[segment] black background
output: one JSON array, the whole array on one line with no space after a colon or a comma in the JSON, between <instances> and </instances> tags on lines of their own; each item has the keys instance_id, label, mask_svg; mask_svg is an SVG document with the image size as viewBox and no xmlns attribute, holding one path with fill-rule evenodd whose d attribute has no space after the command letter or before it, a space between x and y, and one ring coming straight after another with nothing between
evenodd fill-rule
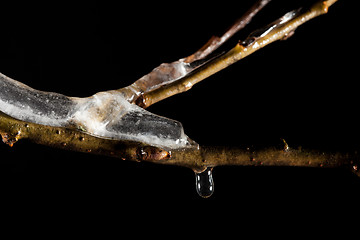
<instances>
[{"instance_id":1,"label":"black background","mask_svg":"<svg viewBox=\"0 0 360 240\"><path fill-rule=\"evenodd\" d=\"M187 92L153 105L147 110L183 122L186 134L201 145L229 145L233 146L278 144L283 137L291 145L326 150L351 150L360 148L358 104L358 48L355 38L355 9L349 6L349 1L340 1L330 8L329 13L299 27L293 37L270 45L200 83ZM350 172L336 169L218 167L214 169L215 192L210 199L202 199L196 195L194 174L191 170L178 167L128 162L116 159L43 147L26 141L20 141L11 148L0 143L1 198L6 199L18 208L41 210L60 213L78 213L83 216L91 216L95 213L108 213L117 217L127 209L166 209L169 213L182 206L188 206L195 214L221 207L219 212L248 211L255 214L280 212L299 216L357 211L360 180ZM31 2L21 3L15 1L1 8L0 72L39 90L58 92L70 96L86 97L103 90L117 89L130 84L163 62L170 62L191 54L204 44L212 35L219 35L250 7L254 1L223 1L213 4L208 1L154 2L133 1L125 4L90 1L77 2L65 1ZM274 0L247 27L223 47L227 49L246 37L252 31L269 23L287 12L312 1L278 1ZM141 219L135 219L140 225Z\"/></svg>"}]
</instances>

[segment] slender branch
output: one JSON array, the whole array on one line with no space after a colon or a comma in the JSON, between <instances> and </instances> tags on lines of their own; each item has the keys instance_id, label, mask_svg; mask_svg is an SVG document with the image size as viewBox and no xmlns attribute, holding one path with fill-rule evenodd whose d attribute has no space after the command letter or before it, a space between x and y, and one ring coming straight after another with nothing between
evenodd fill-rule
<instances>
[{"instance_id":1,"label":"slender branch","mask_svg":"<svg viewBox=\"0 0 360 240\"><path fill-rule=\"evenodd\" d=\"M190 158L193 163L192 167L195 172L200 172L210 167L230 165L245 166L285 166L308 167L316 167L329 168L340 167L349 169L360 176L360 156L356 153L333 153L307 149L297 148L290 148L287 144L282 147L268 147L258 149L254 148L242 147L202 147L200 153L184 153L180 152L176 154L173 153L173 157L167 161L172 164L177 165L190 166L189 160ZM197 161L197 164L193 164Z\"/></svg>"},{"instance_id":2,"label":"slender branch","mask_svg":"<svg viewBox=\"0 0 360 240\"><path fill-rule=\"evenodd\" d=\"M307 10L306 11L302 10L289 12L281 18L265 28L255 32L249 36L246 40L238 44L232 49L224 55L217 58L211 62L203 66L195 72L167 85L161 87L143 95L142 103L145 108L155 103L177 94L190 90L194 85L214 74L260 49L273 42L286 38L294 32L297 27L310 20L316 17L327 13L330 6L338 0L329 0L327 1L318 1Z\"/></svg>"},{"instance_id":3,"label":"slender branch","mask_svg":"<svg viewBox=\"0 0 360 240\"><path fill-rule=\"evenodd\" d=\"M185 57L185 62L189 63L198 60L203 59L213 52L229 39L236 33L240 30L244 28L260 10L266 6L271 0L258 0L242 17L235 21L235 23L220 37L214 36L201 48L198 51L191 55L186 58Z\"/></svg>"},{"instance_id":4,"label":"slender branch","mask_svg":"<svg viewBox=\"0 0 360 240\"><path fill-rule=\"evenodd\" d=\"M222 45L236 33L245 27L260 10L268 4L272 0L258 0L255 4L236 21L221 37L213 36L206 44L193 54L185 58L180 59L171 63L163 63L148 74L142 77L129 86L116 90L123 94L127 98L129 102L134 103L142 107L143 107L142 99L143 94L149 93L162 86L178 80L190 74L201 66L207 63L208 61L207 57Z\"/></svg>"}]
</instances>

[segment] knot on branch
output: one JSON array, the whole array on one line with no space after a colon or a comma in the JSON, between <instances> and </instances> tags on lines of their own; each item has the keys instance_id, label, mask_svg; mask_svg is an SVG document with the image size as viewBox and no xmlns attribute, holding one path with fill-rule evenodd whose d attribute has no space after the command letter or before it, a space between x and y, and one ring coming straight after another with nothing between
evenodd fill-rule
<instances>
[{"instance_id":1,"label":"knot on branch","mask_svg":"<svg viewBox=\"0 0 360 240\"><path fill-rule=\"evenodd\" d=\"M15 133L1 133L0 131L1 137L2 135L2 140L3 142L11 147L13 147L13 146L20 138L21 132L20 130Z\"/></svg>"},{"instance_id":2,"label":"knot on branch","mask_svg":"<svg viewBox=\"0 0 360 240\"><path fill-rule=\"evenodd\" d=\"M160 148L155 147L151 146L147 146L143 147L139 147L136 154L139 161L148 161L155 162L163 160L167 160L170 159L171 155L171 153Z\"/></svg>"}]
</instances>

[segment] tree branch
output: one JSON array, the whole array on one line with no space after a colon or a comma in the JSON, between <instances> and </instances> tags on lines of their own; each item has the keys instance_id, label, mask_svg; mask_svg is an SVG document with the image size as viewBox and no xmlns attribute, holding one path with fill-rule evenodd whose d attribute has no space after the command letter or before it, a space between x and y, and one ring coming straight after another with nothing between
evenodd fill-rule
<instances>
[{"instance_id":1,"label":"tree branch","mask_svg":"<svg viewBox=\"0 0 360 240\"><path fill-rule=\"evenodd\" d=\"M282 147L268 147L258 149L245 147L197 147L185 149L173 149L167 151L163 149L139 142L114 140L95 137L74 129L59 127L54 127L22 121L12 118L0 112L0 132L3 142L12 147L19 139L28 139L33 142L39 144L62 149L81 152L108 156L131 161L143 161L161 164L173 165L190 168L195 172L201 172L210 167L230 165L247 166L283 166L318 167L341 167L348 168L360 176L360 156L356 153L333 153L302 149L301 148L295 149L289 147L287 143L283 141Z\"/></svg>"},{"instance_id":2,"label":"tree branch","mask_svg":"<svg viewBox=\"0 0 360 240\"><path fill-rule=\"evenodd\" d=\"M103 92L86 99L71 98L58 94L37 91L13 80L2 78L0 82L2 96L8 97L10 86L20 102L7 101L0 110L0 133L4 142L12 147L19 139L28 139L38 144L69 150L115 157L123 160L140 161L180 166L189 168L198 174L209 168L226 165L257 166L291 166L314 167L346 167L359 175L360 157L355 153L350 154L325 152L292 148L283 140L283 146L279 148L273 147L254 149L243 147L232 148L226 147L200 147L195 143L185 137L180 123L154 115L129 103L135 101L135 96L130 94L135 89L126 88L116 91ZM143 94L142 105L146 107L174 95L188 90L197 83L271 43L285 38L292 34L297 27L309 20L325 13L336 0L318 1L311 8L292 11L263 29L254 32L247 38L225 54L203 65L196 70L178 76L175 74L170 77L159 83L143 81L144 85L139 96ZM150 133L137 126L143 119L162 123L154 130L165 130L170 134L176 128L179 137L171 139L172 145L153 143L149 137L146 142L139 138L122 138L124 115L131 124L127 126L145 134ZM200 50L181 62L187 64L204 58L245 25L268 1L259 1L253 8L246 13L244 19L238 21L220 38L214 38ZM4 113L18 103L18 109L27 109L36 104L46 107L42 113L38 107L33 114L39 114L22 120ZM47 115L53 116L53 121L60 121L63 116L71 120L55 125L36 122L37 117ZM116 124L111 126L114 131L107 135L96 135L94 131L109 123ZM161 76L165 75L174 69L175 64L168 67L163 65ZM52 99L57 105L49 107L43 102ZM164 141L164 133L159 134L155 136ZM180 140L185 142L180 147L174 147ZM70 105L73 109L64 109ZM93 127L92 123L101 124ZM25 115L20 112L21 118ZM27 101L25 105L21 100ZM120 109L126 105L125 110Z\"/></svg>"}]
</instances>

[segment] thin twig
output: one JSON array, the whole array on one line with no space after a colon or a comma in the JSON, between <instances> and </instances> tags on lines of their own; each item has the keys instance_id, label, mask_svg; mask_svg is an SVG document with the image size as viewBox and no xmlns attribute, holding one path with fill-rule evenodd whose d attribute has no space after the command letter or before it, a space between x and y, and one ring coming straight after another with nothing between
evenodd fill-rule
<instances>
[{"instance_id":1,"label":"thin twig","mask_svg":"<svg viewBox=\"0 0 360 240\"><path fill-rule=\"evenodd\" d=\"M236 33L245 27L260 10L268 4L272 0L258 0L255 4L236 21L221 37L213 36L206 44L193 54L185 58L180 59L171 63L164 63L154 69L148 74L142 77L129 86L117 90L120 92L127 98L129 102L134 103L142 107L143 106L142 99L144 94L154 91L164 85L171 83L180 79L187 75L188 75L207 62L206 58L229 39ZM201 60L201 63L193 64L195 62Z\"/></svg>"},{"instance_id":2,"label":"thin twig","mask_svg":"<svg viewBox=\"0 0 360 240\"><path fill-rule=\"evenodd\" d=\"M277 21L277 25L270 25L267 29L263 29L258 35L251 34L248 39L236 45L235 47L225 54L217 58L211 62L203 66L195 72L183 78L150 92L144 94L142 101L143 107L148 107L155 103L177 94L190 90L194 85L214 74L234 63L240 60L271 43L285 38L294 33L295 29L304 23L316 17L324 14L328 12L328 8L337 0L329 0L327 1L318 1L307 10L295 11L290 12Z\"/></svg>"},{"instance_id":3,"label":"thin twig","mask_svg":"<svg viewBox=\"0 0 360 240\"><path fill-rule=\"evenodd\" d=\"M259 0L240 18L237 20L235 22L221 37L214 36L201 48L198 51L191 55L186 58L185 57L185 62L189 63L195 61L202 59L203 59L213 52L217 49L224 43L240 30L244 28L260 10L266 6L271 0Z\"/></svg>"},{"instance_id":4,"label":"thin twig","mask_svg":"<svg viewBox=\"0 0 360 240\"><path fill-rule=\"evenodd\" d=\"M162 162L171 162L171 164L190 167L196 172L200 172L210 167L231 165L244 166L286 166L331 168L338 167L347 168L360 176L360 156L356 153L334 153L298 148L292 148L284 144L283 147L263 147L259 149L246 147L213 147L202 147L199 152L193 153L189 152L185 153L171 153L174 155L171 159Z\"/></svg>"}]
</instances>

